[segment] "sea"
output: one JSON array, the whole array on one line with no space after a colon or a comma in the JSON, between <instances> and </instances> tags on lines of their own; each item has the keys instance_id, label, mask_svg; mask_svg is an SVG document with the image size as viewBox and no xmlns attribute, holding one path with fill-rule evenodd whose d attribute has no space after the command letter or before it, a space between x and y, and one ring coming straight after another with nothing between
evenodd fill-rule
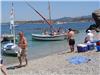
<instances>
[{"instance_id":1,"label":"sea","mask_svg":"<svg viewBox=\"0 0 100 75\"><path fill-rule=\"evenodd\" d=\"M18 36L18 34L20 31L24 32L26 38L28 43L28 47L27 52L28 60L32 60L47 56L48 55L54 54L55 53L69 50L68 41L66 39L61 41L37 41L32 39L32 33L41 34L41 29L44 29L49 28L49 25L45 24L18 24L14 26L16 27L15 28L16 36ZM78 46L76 45L84 42L84 39L86 35L86 29L92 24L94 24L94 22L76 22L74 23L58 24L54 24L52 25L54 29L55 28L60 28L60 27L64 29L64 30L68 30L70 28L75 29L79 31L79 33L75 34L75 39L76 43L75 46ZM17 57L3 56L4 62L6 65L10 65L13 64L18 63L18 61ZM9 24L1 24L1 35L4 34L10 33Z\"/></svg>"}]
</instances>

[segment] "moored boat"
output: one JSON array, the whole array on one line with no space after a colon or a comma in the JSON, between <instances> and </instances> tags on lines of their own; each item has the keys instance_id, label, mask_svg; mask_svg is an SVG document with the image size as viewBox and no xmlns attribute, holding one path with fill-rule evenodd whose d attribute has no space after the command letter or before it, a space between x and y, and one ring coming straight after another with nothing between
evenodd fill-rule
<instances>
[{"instance_id":1,"label":"moored boat","mask_svg":"<svg viewBox=\"0 0 100 75\"><path fill-rule=\"evenodd\" d=\"M16 44L12 43L7 43L3 45L2 50L3 55L13 56L17 56L19 50L20 52L21 50Z\"/></svg>"},{"instance_id":2,"label":"moored boat","mask_svg":"<svg viewBox=\"0 0 100 75\"><path fill-rule=\"evenodd\" d=\"M46 34L34 34L33 32L32 37L33 39L37 40L50 41L50 40L53 41L57 40L55 41L60 40L64 40L65 38L65 34L60 33L56 35L52 34L54 33L53 26L51 21L51 17L50 6L50 2L48 2L49 16L49 21L44 17L42 16L44 15L42 15L33 7L27 2L25 3L32 9L40 16L41 16L42 19L49 25L50 29L50 34L44 35Z\"/></svg>"},{"instance_id":3,"label":"moored boat","mask_svg":"<svg viewBox=\"0 0 100 75\"><path fill-rule=\"evenodd\" d=\"M12 41L13 41L14 37L14 35L12 34L3 34L2 36L1 34L2 40L1 42Z\"/></svg>"},{"instance_id":4,"label":"moored boat","mask_svg":"<svg viewBox=\"0 0 100 75\"><path fill-rule=\"evenodd\" d=\"M64 40L65 39L65 35L64 34L56 35L51 35L39 34L32 34L32 38L35 40L48 41L53 41Z\"/></svg>"},{"instance_id":5,"label":"moored boat","mask_svg":"<svg viewBox=\"0 0 100 75\"><path fill-rule=\"evenodd\" d=\"M2 35L3 40L1 41L5 40L3 41L7 41L8 42L4 42L2 45L2 52L4 55L8 55L13 56L11 55L17 56L18 52L20 49L15 42L16 41L15 34L15 30L14 17L14 12L13 3L12 1L12 6L11 15L10 13L11 19L10 24L11 34L8 34ZM13 40L13 41L12 42L12 40Z\"/></svg>"}]
</instances>

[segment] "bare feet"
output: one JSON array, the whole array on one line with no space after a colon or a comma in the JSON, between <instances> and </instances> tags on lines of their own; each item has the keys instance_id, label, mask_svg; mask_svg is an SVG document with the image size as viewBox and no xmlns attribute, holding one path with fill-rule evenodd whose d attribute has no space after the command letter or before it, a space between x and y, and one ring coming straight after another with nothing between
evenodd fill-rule
<instances>
[{"instance_id":1,"label":"bare feet","mask_svg":"<svg viewBox=\"0 0 100 75\"><path fill-rule=\"evenodd\" d=\"M71 53L75 51L69 51L66 53Z\"/></svg>"},{"instance_id":2,"label":"bare feet","mask_svg":"<svg viewBox=\"0 0 100 75\"><path fill-rule=\"evenodd\" d=\"M16 67L19 68L23 66L20 64Z\"/></svg>"}]
</instances>

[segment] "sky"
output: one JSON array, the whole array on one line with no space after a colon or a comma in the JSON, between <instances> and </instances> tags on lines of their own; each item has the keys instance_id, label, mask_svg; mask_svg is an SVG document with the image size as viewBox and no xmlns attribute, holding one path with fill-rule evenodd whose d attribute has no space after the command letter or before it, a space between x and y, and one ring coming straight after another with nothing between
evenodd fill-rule
<instances>
[{"instance_id":1,"label":"sky","mask_svg":"<svg viewBox=\"0 0 100 75\"><path fill-rule=\"evenodd\" d=\"M65 1L56 0L52 1L54 0L49 0L50 1L51 9L51 18L54 19L65 17L77 17L82 16L91 15L91 13L97 9L100 9L100 1L98 0L90 0L86 1L88 0L84 1L86 0L82 1L84 0L78 1L80 0L74 1L75 0L69 1L65 0ZM16 21L21 20L42 20L42 18L33 10L25 3L25 1L20 1L16 0L18 1L11 0L13 1L3 0L5 1L1 1L1 21L4 22L9 22L10 20L11 3L12 2L14 3L15 19ZM27 1L28 2L37 10L46 18L50 17L49 16L48 11L48 0L39 1L40 0L36 1L37 0L33 1L35 0L31 1Z\"/></svg>"}]
</instances>

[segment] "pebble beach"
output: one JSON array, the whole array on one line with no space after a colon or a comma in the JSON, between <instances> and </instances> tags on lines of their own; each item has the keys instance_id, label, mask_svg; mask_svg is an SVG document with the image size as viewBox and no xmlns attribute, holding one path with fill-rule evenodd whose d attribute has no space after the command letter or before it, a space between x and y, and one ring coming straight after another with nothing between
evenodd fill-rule
<instances>
[{"instance_id":1,"label":"pebble beach","mask_svg":"<svg viewBox=\"0 0 100 75\"><path fill-rule=\"evenodd\" d=\"M96 50L91 51L79 53L77 52L67 53L67 51L65 51L57 53L44 57L37 59L36 59L29 61L28 65L25 67L10 69L6 70L8 71L8 75L100 75L100 52L96 52ZM85 56L91 59L92 60L86 63L78 64L76 64L78 65L69 63L67 59L73 56L74 56L77 55ZM18 65L19 64L16 64L8 66L9 67Z\"/></svg>"}]
</instances>

